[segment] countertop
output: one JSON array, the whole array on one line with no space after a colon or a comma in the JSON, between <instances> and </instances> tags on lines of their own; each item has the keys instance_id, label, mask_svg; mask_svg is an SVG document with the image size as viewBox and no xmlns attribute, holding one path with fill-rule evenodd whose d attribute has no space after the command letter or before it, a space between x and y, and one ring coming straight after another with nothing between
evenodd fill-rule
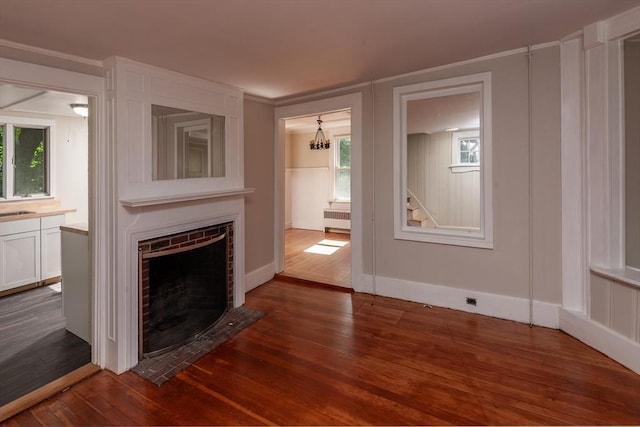
<instances>
[{"instance_id":1,"label":"countertop","mask_svg":"<svg viewBox=\"0 0 640 427\"><path fill-rule=\"evenodd\" d=\"M23 209L26 210L33 211L33 213L14 215L0 216L0 222L5 222L25 219L46 217L47 216L51 216L60 215L77 211L74 209L69 209L58 208L54 209L44 209L40 210L34 209ZM10 209L8 212L12 212Z\"/></svg>"},{"instance_id":2,"label":"countertop","mask_svg":"<svg viewBox=\"0 0 640 427\"><path fill-rule=\"evenodd\" d=\"M83 235L88 235L88 224L84 223L78 223L74 224L64 225L60 226L61 231L66 232Z\"/></svg>"},{"instance_id":3,"label":"countertop","mask_svg":"<svg viewBox=\"0 0 640 427\"><path fill-rule=\"evenodd\" d=\"M54 198L39 198L41 199L12 201L4 202L0 203L0 214L4 214L14 212L23 211L34 212L16 215L0 216L0 222L7 222L25 219L38 218L50 216L61 215L68 213L75 212L77 209L62 207L60 201Z\"/></svg>"}]
</instances>

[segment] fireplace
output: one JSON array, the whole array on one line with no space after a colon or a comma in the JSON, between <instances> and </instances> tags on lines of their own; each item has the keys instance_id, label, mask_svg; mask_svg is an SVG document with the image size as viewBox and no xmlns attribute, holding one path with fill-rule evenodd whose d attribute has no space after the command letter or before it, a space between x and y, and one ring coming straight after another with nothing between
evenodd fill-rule
<instances>
[{"instance_id":1,"label":"fireplace","mask_svg":"<svg viewBox=\"0 0 640 427\"><path fill-rule=\"evenodd\" d=\"M210 330L233 304L233 221L138 242L139 284L139 311L138 356L139 360L161 354L185 344Z\"/></svg>"}]
</instances>

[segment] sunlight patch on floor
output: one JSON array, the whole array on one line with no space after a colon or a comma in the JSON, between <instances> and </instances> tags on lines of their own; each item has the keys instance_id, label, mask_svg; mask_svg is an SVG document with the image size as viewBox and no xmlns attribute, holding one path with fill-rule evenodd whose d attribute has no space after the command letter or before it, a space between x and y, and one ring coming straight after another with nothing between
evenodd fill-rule
<instances>
[{"instance_id":1,"label":"sunlight patch on floor","mask_svg":"<svg viewBox=\"0 0 640 427\"><path fill-rule=\"evenodd\" d=\"M316 244L320 245L342 247L348 244L350 242L346 241L342 241L326 239L324 239Z\"/></svg>"},{"instance_id":2,"label":"sunlight patch on floor","mask_svg":"<svg viewBox=\"0 0 640 427\"><path fill-rule=\"evenodd\" d=\"M61 282L59 282L48 286L48 288L54 291L59 293L62 291L61 286Z\"/></svg>"},{"instance_id":3,"label":"sunlight patch on floor","mask_svg":"<svg viewBox=\"0 0 640 427\"><path fill-rule=\"evenodd\" d=\"M335 252L340 249L340 247L323 245L319 244L316 244L304 250L304 252L309 253L324 255L331 255Z\"/></svg>"}]
</instances>

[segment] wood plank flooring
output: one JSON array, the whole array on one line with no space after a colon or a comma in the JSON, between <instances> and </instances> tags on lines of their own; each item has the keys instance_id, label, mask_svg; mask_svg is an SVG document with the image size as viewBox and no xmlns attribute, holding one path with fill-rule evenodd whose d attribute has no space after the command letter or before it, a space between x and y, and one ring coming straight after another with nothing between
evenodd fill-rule
<instances>
[{"instance_id":1,"label":"wood plank flooring","mask_svg":"<svg viewBox=\"0 0 640 427\"><path fill-rule=\"evenodd\" d=\"M343 287L351 287L350 235L341 233L326 233L319 231L296 229L287 229L285 233L285 270L281 275L285 276L303 279L325 284ZM326 239L339 242L348 242L344 245L330 255L304 252L305 250Z\"/></svg>"},{"instance_id":2,"label":"wood plank flooring","mask_svg":"<svg viewBox=\"0 0 640 427\"><path fill-rule=\"evenodd\" d=\"M65 322L62 312L62 304L61 293L53 291L50 287L45 286L8 296L0 299L0 407L82 366L91 361L91 352L89 344L65 330Z\"/></svg>"},{"instance_id":3,"label":"wood plank flooring","mask_svg":"<svg viewBox=\"0 0 640 427\"><path fill-rule=\"evenodd\" d=\"M105 370L4 423L8 426L81 425L544 425L640 424L640 376L560 331L543 328L404 301L273 281L247 293L246 306L266 312L266 316L158 388L130 371L118 376Z\"/></svg>"}]
</instances>

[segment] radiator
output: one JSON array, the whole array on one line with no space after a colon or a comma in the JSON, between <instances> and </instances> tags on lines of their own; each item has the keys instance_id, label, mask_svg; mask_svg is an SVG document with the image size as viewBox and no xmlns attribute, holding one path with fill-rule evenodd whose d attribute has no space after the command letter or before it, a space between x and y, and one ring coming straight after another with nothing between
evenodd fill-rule
<instances>
[{"instance_id":1,"label":"radiator","mask_svg":"<svg viewBox=\"0 0 640 427\"><path fill-rule=\"evenodd\" d=\"M324 210L324 227L325 231L350 232L350 211L345 210L335 209L328 208Z\"/></svg>"}]
</instances>

